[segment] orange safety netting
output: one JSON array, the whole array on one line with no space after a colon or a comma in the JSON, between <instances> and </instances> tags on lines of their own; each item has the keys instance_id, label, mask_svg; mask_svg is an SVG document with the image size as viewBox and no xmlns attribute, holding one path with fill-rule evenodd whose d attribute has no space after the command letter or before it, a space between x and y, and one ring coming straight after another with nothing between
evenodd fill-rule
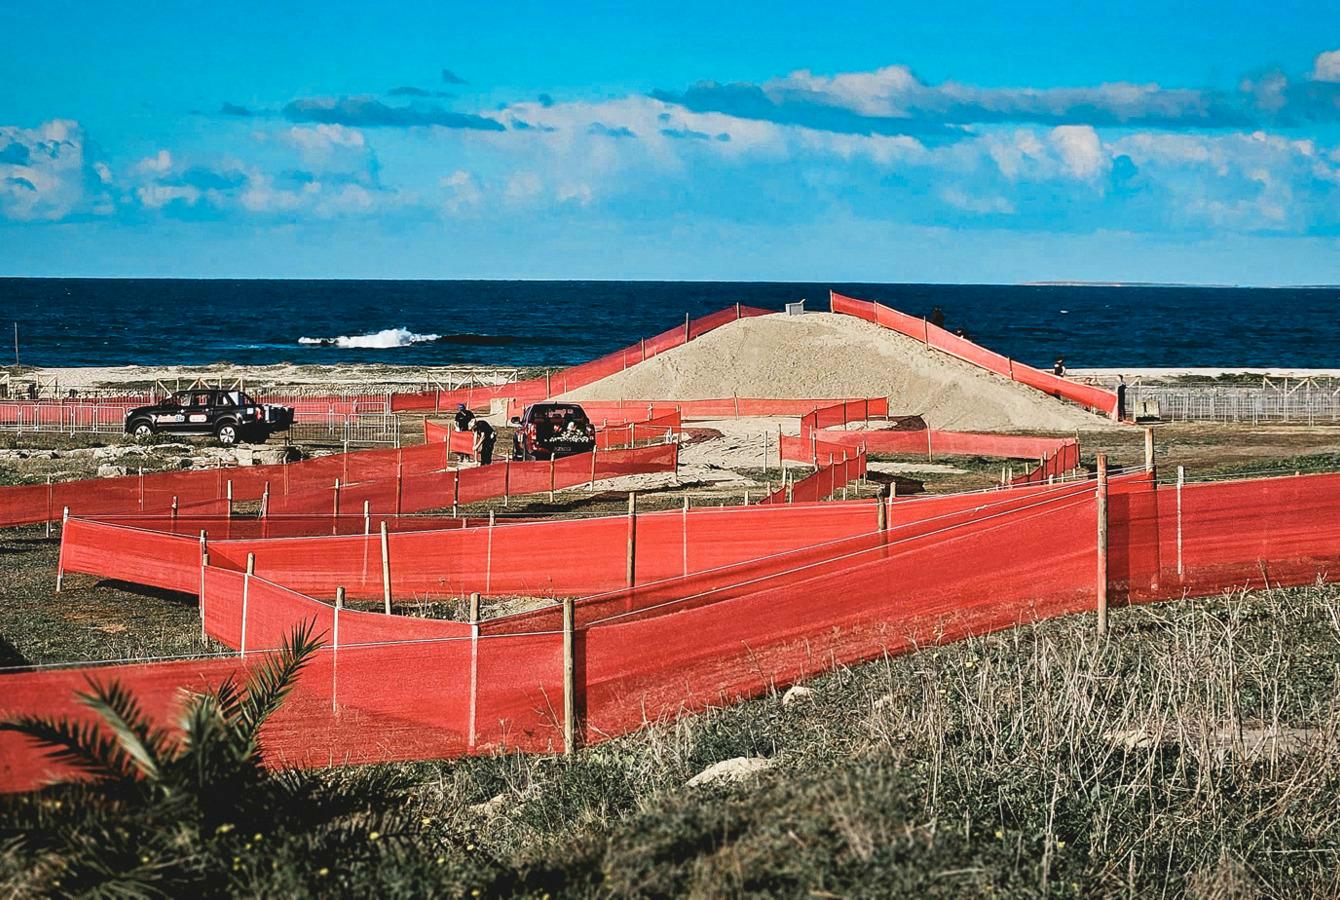
<instances>
[{"instance_id":1,"label":"orange safety netting","mask_svg":"<svg viewBox=\"0 0 1340 900\"><path fill-rule=\"evenodd\" d=\"M412 447L375 449L328 456L294 463L220 469L165 472L42 484L0 487L0 527L59 520L67 507L72 516L93 517L163 512L225 501L260 501L267 512L306 515L327 513L333 515L362 512L364 499L372 503L377 513L394 514L447 507L463 502L572 486L592 479L589 454L580 458L586 462L560 461L557 474L548 470L510 474L518 466L548 465L503 463L466 471L473 474L458 475L446 470L449 455L443 444L425 444ZM674 470L674 450L668 446L613 451L601 460L599 477ZM587 478L573 477L569 469L585 467ZM454 484L461 480L459 498Z\"/></svg>"},{"instance_id":2,"label":"orange safety netting","mask_svg":"<svg viewBox=\"0 0 1340 900\"><path fill-rule=\"evenodd\" d=\"M537 554L539 528L504 549L498 535L531 527L463 528L449 549L438 533L399 533L404 569L425 578L453 569L445 553L460 552L476 565L492 530L497 576L526 569L562 578L593 563L608 588L576 603L575 700L582 740L599 740L684 711L750 696L839 664L1093 606L1097 568L1094 482L1089 480L970 494L886 502L886 529L871 526L877 504L862 502L702 511L715 540L690 543L697 550L772 539L778 522L803 523L804 544L774 552L760 544L734 559L683 575L673 569L688 543L676 539L676 513L653 513L637 520L637 547L649 547L645 583L640 552L634 586L619 583L619 550L628 546L630 522L617 518L551 525L567 545ZM297 622L315 620L329 643L263 741L274 763L318 764L439 757L501 749L546 750L562 746L562 643L556 606L472 625L340 610L337 642L335 608L279 581L298 541L270 541L285 552L261 565L265 542L257 542L257 577L235 570L242 545L211 544L211 566L195 572L202 581L202 627L225 644L247 650L246 659L169 662L0 675L0 714L28 712L83 714L69 698L88 676L117 677L138 693L155 720L168 725L183 688L203 686L249 665ZM1306 584L1340 565L1340 474L1167 486L1142 473L1114 478L1109 486L1107 586L1114 602L1163 599L1233 588ZM49 768L32 744L0 734L0 787L15 789L38 784ZM358 574L358 538L312 538L312 547L329 547L340 579ZM174 566L188 567L191 557L183 544ZM831 516L822 527L806 517Z\"/></svg>"},{"instance_id":3,"label":"orange safety netting","mask_svg":"<svg viewBox=\"0 0 1340 900\"><path fill-rule=\"evenodd\" d=\"M849 457L848 450L844 447L829 448L825 445L825 449L837 450L836 454L830 452L826 463L820 463L814 473L798 481L783 485L780 489L764 498L761 504L802 503L818 502L833 495L851 481L864 477L867 472L867 459L864 451L857 452Z\"/></svg>"},{"instance_id":4,"label":"orange safety netting","mask_svg":"<svg viewBox=\"0 0 1340 900\"><path fill-rule=\"evenodd\" d=\"M781 437L782 458L819 465L838 448L863 448L868 452L898 454L924 454L931 459L936 451L944 455L976 455L1040 460L1033 470L1008 480L1012 484L1037 483L1060 477L1080 467L1080 450L1078 438L1061 438L941 431L930 429L875 429L845 430L853 423L864 424L872 417L887 415L887 405L881 413L872 401L848 401L843 404L818 409L801 419L800 438ZM862 402L869 404L868 413L859 407Z\"/></svg>"},{"instance_id":5,"label":"orange safety netting","mask_svg":"<svg viewBox=\"0 0 1340 900\"><path fill-rule=\"evenodd\" d=\"M1034 368L984 348L966 339L953 334L923 319L918 319L875 302L858 300L830 291L830 303L832 312L855 316L899 332L965 361L1046 393L1067 399L1111 416L1116 416L1118 399L1115 392L1074 382Z\"/></svg>"}]
</instances>

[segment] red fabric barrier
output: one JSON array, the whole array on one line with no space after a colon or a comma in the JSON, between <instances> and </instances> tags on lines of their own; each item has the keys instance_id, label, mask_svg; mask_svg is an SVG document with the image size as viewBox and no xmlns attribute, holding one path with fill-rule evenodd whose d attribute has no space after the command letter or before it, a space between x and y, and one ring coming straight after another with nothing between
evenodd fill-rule
<instances>
[{"instance_id":1,"label":"red fabric barrier","mask_svg":"<svg viewBox=\"0 0 1340 900\"><path fill-rule=\"evenodd\" d=\"M424 419L424 439L426 444L448 444L447 453L464 455L472 459L476 458L473 432L467 431L463 432L456 430L453 423L442 423Z\"/></svg>"},{"instance_id":2,"label":"red fabric barrier","mask_svg":"<svg viewBox=\"0 0 1340 900\"><path fill-rule=\"evenodd\" d=\"M1117 396L1114 392L1070 381L1036 369L981 347L942 328L876 303L858 300L830 291L830 307L833 312L850 315L870 321L918 340L931 347L1035 389L1069 400L1114 417L1117 411Z\"/></svg>"},{"instance_id":3,"label":"red fabric barrier","mask_svg":"<svg viewBox=\"0 0 1340 900\"><path fill-rule=\"evenodd\" d=\"M667 578L636 583L576 602L577 704L586 741L600 740L662 717L756 694L835 665L1092 606L1096 534L1093 480L891 502L885 532L872 527L872 503L659 513L639 517L639 542L652 546L645 573L670 573ZM561 747L561 635L556 633L557 606L511 616L472 625L341 611L338 650L323 653L263 741L273 760L305 765L443 756L500 749L547 750ZM1340 565L1340 474L1156 487L1147 472L1114 478L1109 485L1109 586L1114 602L1151 600L1246 586L1304 584ZM167 723L181 690L239 670L298 621L314 621L334 637L336 614L331 607L269 579L214 566L206 570L203 612L206 631L230 646L247 647L247 659L140 664L116 669L158 721ZM431 533L396 535L408 577L451 576L492 553L505 571L559 574L591 568L593 581L618 582L629 522L618 516L602 520ZM0 712L81 712L68 697L90 670L71 669L0 675ZM754 554L785 529L805 542L770 555L739 558L683 576L675 573L676 551L740 552L734 541L748 541ZM35 784L47 770L30 744L0 735L0 787L11 790ZM364 539L318 538L345 574L357 570L346 551ZM295 555L296 541L272 541L284 551L272 558L276 568ZM210 549L224 559L246 545L221 541ZM551 550L536 539L553 525Z\"/></svg>"},{"instance_id":4,"label":"red fabric barrier","mask_svg":"<svg viewBox=\"0 0 1340 900\"><path fill-rule=\"evenodd\" d=\"M981 433L940 431L927 429L909 430L862 429L857 431L834 430L865 419L855 417L864 411L856 404L862 401L849 402L819 409L801 419L801 435L799 439L782 437L782 458L819 464L826 456L819 450L820 442L828 446L827 453L831 455L833 447L862 448L868 452L896 454L926 454L929 459L937 452L950 455L978 455L1041 460L1036 468L1012 479L1011 483L1045 482L1050 477L1060 477L1080 466L1080 452L1078 438L1069 439ZM872 406L865 417L880 415Z\"/></svg>"},{"instance_id":5,"label":"red fabric barrier","mask_svg":"<svg viewBox=\"0 0 1340 900\"><path fill-rule=\"evenodd\" d=\"M823 446L825 450L834 451L828 453L828 462L820 464L814 473L789 485L785 485L762 500L761 504L814 503L831 496L848 483L867 474L865 452L858 452L849 457L847 448ZM817 454L819 445L812 440L807 442ZM799 439L783 437L783 443L795 441Z\"/></svg>"}]
</instances>

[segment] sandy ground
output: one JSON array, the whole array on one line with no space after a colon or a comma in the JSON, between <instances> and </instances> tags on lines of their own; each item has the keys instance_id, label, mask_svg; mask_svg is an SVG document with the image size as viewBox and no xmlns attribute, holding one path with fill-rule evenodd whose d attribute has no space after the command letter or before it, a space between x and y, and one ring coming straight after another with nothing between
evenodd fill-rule
<instances>
[{"instance_id":1,"label":"sandy ground","mask_svg":"<svg viewBox=\"0 0 1340 900\"><path fill-rule=\"evenodd\" d=\"M905 336L848 316L812 312L803 316L765 316L733 322L637 366L568 394L575 400L662 399L701 399L727 397L829 398L887 396L893 415L921 415L934 429L999 431L1022 430L1048 431L1105 430L1116 427L1106 419L943 354Z\"/></svg>"}]
</instances>

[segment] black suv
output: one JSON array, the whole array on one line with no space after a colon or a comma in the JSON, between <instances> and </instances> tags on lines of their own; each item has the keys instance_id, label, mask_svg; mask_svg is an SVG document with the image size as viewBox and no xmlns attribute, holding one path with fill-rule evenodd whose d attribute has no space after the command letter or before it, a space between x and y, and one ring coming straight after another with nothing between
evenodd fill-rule
<instances>
[{"instance_id":1,"label":"black suv","mask_svg":"<svg viewBox=\"0 0 1340 900\"><path fill-rule=\"evenodd\" d=\"M293 422L293 408L257 403L243 391L199 388L176 392L162 403L132 409L126 414L125 431L140 438L160 432L180 434L214 434L222 445L232 445L240 440L262 444L273 432L287 430Z\"/></svg>"},{"instance_id":2,"label":"black suv","mask_svg":"<svg viewBox=\"0 0 1340 900\"><path fill-rule=\"evenodd\" d=\"M525 408L522 415L511 420L516 429L513 439L513 458L525 460L541 459L589 452L595 447L595 430L581 406L570 403L538 403Z\"/></svg>"}]
</instances>

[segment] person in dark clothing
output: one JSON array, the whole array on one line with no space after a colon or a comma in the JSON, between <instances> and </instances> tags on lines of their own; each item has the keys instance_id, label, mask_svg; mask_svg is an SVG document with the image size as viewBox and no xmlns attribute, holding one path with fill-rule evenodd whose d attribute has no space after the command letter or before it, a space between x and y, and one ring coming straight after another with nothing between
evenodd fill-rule
<instances>
[{"instance_id":1,"label":"person in dark clothing","mask_svg":"<svg viewBox=\"0 0 1340 900\"><path fill-rule=\"evenodd\" d=\"M1065 373L1065 363L1063 358L1057 358L1053 368L1053 374L1058 377L1064 377Z\"/></svg>"},{"instance_id":2,"label":"person in dark clothing","mask_svg":"<svg viewBox=\"0 0 1340 900\"><path fill-rule=\"evenodd\" d=\"M456 430L462 432L467 431L471 429L471 425L475 418L474 414L463 403L458 405L454 418Z\"/></svg>"},{"instance_id":3,"label":"person in dark clothing","mask_svg":"<svg viewBox=\"0 0 1340 900\"><path fill-rule=\"evenodd\" d=\"M493 451L496 440L496 432L488 422L481 418L475 418L471 426L474 436L474 447L480 465L491 465Z\"/></svg>"}]
</instances>

